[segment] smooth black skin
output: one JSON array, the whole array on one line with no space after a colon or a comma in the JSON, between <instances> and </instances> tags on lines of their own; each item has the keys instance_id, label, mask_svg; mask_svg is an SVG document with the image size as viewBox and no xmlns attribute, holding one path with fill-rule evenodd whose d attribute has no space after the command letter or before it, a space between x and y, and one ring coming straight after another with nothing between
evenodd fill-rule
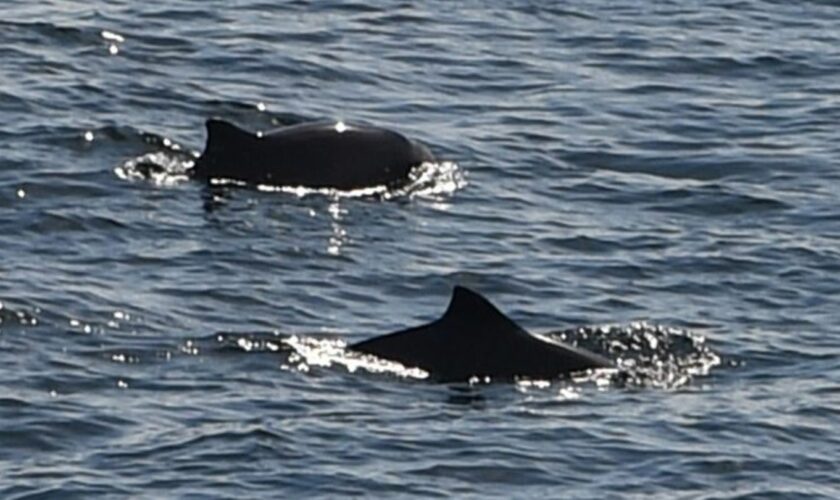
<instances>
[{"instance_id":1,"label":"smooth black skin","mask_svg":"<svg viewBox=\"0 0 840 500\"><path fill-rule=\"evenodd\" d=\"M534 379L553 379L589 369L614 367L610 361L596 354L557 342L531 335L502 313L484 297L466 288L458 286L454 290L448 309L440 319L425 325L370 339L350 346L352 350L399 362L408 367L418 367L429 373L432 379L439 382L454 382L467 381L473 377L507 381L519 378Z\"/></svg>"},{"instance_id":2,"label":"smooth black skin","mask_svg":"<svg viewBox=\"0 0 840 500\"><path fill-rule=\"evenodd\" d=\"M343 131L337 130L335 123L309 123L285 127L257 136L221 119L210 119L206 122L207 140L205 149L190 172L194 177L202 179L230 179L257 185L294 186L348 190L384 185L392 188L407 182L409 171L424 162L434 161L434 157L426 147L390 130L363 125L347 124Z\"/></svg>"}]
</instances>

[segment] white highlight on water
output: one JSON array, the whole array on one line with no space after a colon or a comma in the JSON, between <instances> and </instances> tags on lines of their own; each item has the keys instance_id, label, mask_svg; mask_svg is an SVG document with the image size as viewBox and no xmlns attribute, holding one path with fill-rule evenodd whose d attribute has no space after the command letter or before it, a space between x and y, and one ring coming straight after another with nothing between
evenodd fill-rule
<instances>
[{"instance_id":1,"label":"white highlight on water","mask_svg":"<svg viewBox=\"0 0 840 500\"><path fill-rule=\"evenodd\" d=\"M376 197L387 200L405 197L427 199L435 202L434 207L444 211L450 206L444 202L446 198L467 185L466 177L456 162L426 162L410 170L408 181L404 186L393 188L381 185L349 190L340 190L332 188L317 188L302 186L289 186L260 184L255 187L262 192L278 192L292 194L300 198L312 195L322 195L334 199ZM187 172L195 162L184 158L184 154L172 153L182 148L167 137L161 141L169 150L148 153L126 161L113 169L117 176L126 180L150 180L160 186L169 186L178 184L189 179ZM247 183L239 180L223 178L214 178L209 181L212 185L223 186L247 186ZM337 220L340 213L331 205L331 216ZM90 136L85 134L86 140L92 140L94 134L90 132ZM198 156L193 152L192 157Z\"/></svg>"},{"instance_id":2,"label":"white highlight on water","mask_svg":"<svg viewBox=\"0 0 840 500\"><path fill-rule=\"evenodd\" d=\"M412 169L409 175L409 180L406 185L398 188L391 188L381 185L349 190L340 190L332 188L317 188L302 186L284 186L260 184L256 189L266 192L281 192L295 195L300 198L311 195L323 195L333 198L351 198L380 197L385 200L403 197L429 199L438 201L443 197L452 195L456 191L467 185L466 177L456 162L426 162ZM220 179L212 181L221 185L227 184L244 185L239 181L225 179Z\"/></svg>"},{"instance_id":3,"label":"white highlight on water","mask_svg":"<svg viewBox=\"0 0 840 500\"><path fill-rule=\"evenodd\" d=\"M163 151L146 154L130 160L125 161L122 165L115 167L114 172L120 178L126 180L150 180L159 186L171 186L190 180L186 172L195 162ZM158 167L157 169L142 169L143 164ZM176 144L172 144L173 150Z\"/></svg>"},{"instance_id":4,"label":"white highlight on water","mask_svg":"<svg viewBox=\"0 0 840 500\"><path fill-rule=\"evenodd\" d=\"M100 34L103 39L109 42L108 51L111 55L117 55L119 52L119 48L118 44L124 43L125 39L124 37L116 33L106 30L102 30Z\"/></svg>"},{"instance_id":5,"label":"white highlight on water","mask_svg":"<svg viewBox=\"0 0 840 500\"><path fill-rule=\"evenodd\" d=\"M288 360L289 365L284 365L284 369L293 369L303 372L308 372L311 366L329 367L334 364L342 366L352 373L360 369L373 373L387 373L403 378L426 379L430 375L420 368L412 367L407 367L397 362L381 359L374 356L348 351L346 343L338 339L320 339L308 337L292 336L281 341L291 347L293 351Z\"/></svg>"},{"instance_id":6,"label":"white highlight on water","mask_svg":"<svg viewBox=\"0 0 840 500\"><path fill-rule=\"evenodd\" d=\"M124 37L116 33L102 29L101 34L102 38L109 41L118 43L122 43L125 41Z\"/></svg>"}]
</instances>

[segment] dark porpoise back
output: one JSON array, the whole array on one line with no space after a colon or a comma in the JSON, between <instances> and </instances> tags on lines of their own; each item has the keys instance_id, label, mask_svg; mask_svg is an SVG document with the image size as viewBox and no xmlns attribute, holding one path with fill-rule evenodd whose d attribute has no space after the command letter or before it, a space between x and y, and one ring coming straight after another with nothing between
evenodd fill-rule
<instances>
[{"instance_id":1,"label":"dark porpoise back","mask_svg":"<svg viewBox=\"0 0 840 500\"><path fill-rule=\"evenodd\" d=\"M309 123L282 128L259 135L253 134L223 120L209 119L206 124L208 137L205 149L192 170L193 176L204 179L231 179L248 183L281 186L302 186L318 188L334 188L346 190L383 185L393 187L407 182L409 171L424 162L435 160L425 146L410 140L396 132L370 126L335 123Z\"/></svg>"},{"instance_id":2,"label":"dark porpoise back","mask_svg":"<svg viewBox=\"0 0 840 500\"><path fill-rule=\"evenodd\" d=\"M442 382L468 381L472 377L511 380L516 378L551 379L594 368L607 368L613 366L610 361L596 354L557 342L531 335L502 313L481 295L462 287L456 287L448 308L441 318L428 324L364 341L351 346L352 350L399 362L408 367L418 367L429 373L432 379Z\"/></svg>"}]
</instances>

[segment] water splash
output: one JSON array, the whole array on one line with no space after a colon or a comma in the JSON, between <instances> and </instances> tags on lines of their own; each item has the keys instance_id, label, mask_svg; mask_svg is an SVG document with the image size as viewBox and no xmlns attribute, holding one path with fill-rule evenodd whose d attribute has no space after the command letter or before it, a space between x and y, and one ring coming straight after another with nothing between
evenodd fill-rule
<instances>
[{"instance_id":1,"label":"water splash","mask_svg":"<svg viewBox=\"0 0 840 500\"><path fill-rule=\"evenodd\" d=\"M552 380L517 379L514 386L521 392L540 390L561 390L564 399L574 399L582 386L591 385L601 389L627 386L673 389L685 386L698 377L707 376L711 369L721 364L721 359L706 343L704 337L683 329L639 322L626 325L588 326L548 333L544 336L604 355L615 363L615 368L595 369L574 374L570 377ZM344 340L309 336L284 336L274 331L270 339L258 334L254 335L220 334L216 341L230 348L248 352L284 352L289 355L282 364L283 369L308 373L312 367L340 367L351 373L361 370L369 373L386 374L408 379L429 379L429 374L421 369L349 350ZM483 385L497 382L489 377L474 377L466 382L470 385Z\"/></svg>"},{"instance_id":2,"label":"water splash","mask_svg":"<svg viewBox=\"0 0 840 500\"><path fill-rule=\"evenodd\" d=\"M708 346L704 337L688 330L643 322L636 322L626 325L614 325L586 326L547 334L570 344L602 354L615 362L617 369L612 371L598 371L581 376L578 380L593 382L597 385L639 386L672 389L690 384L695 378L708 375L711 369L721 364L721 357Z\"/></svg>"},{"instance_id":3,"label":"water splash","mask_svg":"<svg viewBox=\"0 0 840 500\"><path fill-rule=\"evenodd\" d=\"M331 188L318 188L299 186L257 185L259 191L291 194L300 198L311 196L325 196L332 199L353 198L378 198L384 200L403 198L421 198L435 200L440 200L453 194L467 185L466 177L456 162L426 162L410 170L407 184L395 188L381 185L349 190L342 190ZM185 153L179 145L163 138L160 143L166 150L147 153L125 161L114 169L117 176L124 180L141 181L150 181L159 186L170 186L179 184L189 179L188 170L194 166L197 153ZM222 186L247 187L248 183L235 179L216 178L209 180L212 186Z\"/></svg>"},{"instance_id":4,"label":"water splash","mask_svg":"<svg viewBox=\"0 0 840 500\"><path fill-rule=\"evenodd\" d=\"M399 197L437 199L454 194L458 190L466 187L467 183L465 175L456 162L441 162L437 163L427 162L413 169L409 174L409 183L402 188L386 193L385 199Z\"/></svg>"},{"instance_id":5,"label":"water splash","mask_svg":"<svg viewBox=\"0 0 840 500\"><path fill-rule=\"evenodd\" d=\"M412 367L406 367L397 362L381 359L374 356L358 353L347 349L347 345L343 340L308 337L291 336L282 341L293 350L283 368L307 372L311 366L328 367L335 365L342 367L352 374L360 369L370 373L387 374L407 379L423 379L428 378L428 373L418 368Z\"/></svg>"},{"instance_id":6,"label":"water splash","mask_svg":"<svg viewBox=\"0 0 840 500\"><path fill-rule=\"evenodd\" d=\"M256 189L266 192L278 192L292 194L301 198L313 195L319 195L334 198L365 198L372 197L387 200L402 198L416 198L439 199L453 194L467 185L466 177L456 162L426 162L410 170L408 182L404 185L396 188L380 185L350 190L340 190L332 188L315 188L303 186L290 186L258 185ZM228 180L219 180L219 184L246 185L240 181Z\"/></svg>"},{"instance_id":7,"label":"water splash","mask_svg":"<svg viewBox=\"0 0 840 500\"><path fill-rule=\"evenodd\" d=\"M284 336L275 331L270 334L243 334L221 333L216 335L215 341L221 348L252 353L278 352L287 354L280 367L284 370L308 373L312 367L329 368L335 366L342 368L351 374L361 370L369 373L386 374L406 379L427 379L429 374L418 368L405 367L402 364L349 350L345 341L341 339L292 335Z\"/></svg>"},{"instance_id":8,"label":"water splash","mask_svg":"<svg viewBox=\"0 0 840 500\"><path fill-rule=\"evenodd\" d=\"M183 154L170 151L159 151L145 154L135 158L127 160L113 170L120 179L135 181L150 181L159 186L173 186L189 180L187 172L194 164L194 159Z\"/></svg>"}]
</instances>

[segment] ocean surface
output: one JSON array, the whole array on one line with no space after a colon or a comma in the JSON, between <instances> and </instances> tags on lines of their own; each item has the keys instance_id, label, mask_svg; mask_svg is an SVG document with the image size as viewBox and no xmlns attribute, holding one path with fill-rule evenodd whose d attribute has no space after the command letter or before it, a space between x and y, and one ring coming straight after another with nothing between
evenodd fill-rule
<instances>
[{"instance_id":1,"label":"ocean surface","mask_svg":"<svg viewBox=\"0 0 840 500\"><path fill-rule=\"evenodd\" d=\"M840 92L840 5L830 1L428 1L121 1L3 0L0 27L0 486L1 498L306 498L364 497L529 498L840 498ZM181 176L205 145L204 120L215 115L257 132L311 120L357 121L392 128L427 144L439 159L400 192L345 192L208 186ZM442 314L456 283L480 292L529 331L554 335L610 357L624 374L579 376L568 380L434 384L410 369L349 353L346 344L434 320Z\"/></svg>"}]
</instances>

